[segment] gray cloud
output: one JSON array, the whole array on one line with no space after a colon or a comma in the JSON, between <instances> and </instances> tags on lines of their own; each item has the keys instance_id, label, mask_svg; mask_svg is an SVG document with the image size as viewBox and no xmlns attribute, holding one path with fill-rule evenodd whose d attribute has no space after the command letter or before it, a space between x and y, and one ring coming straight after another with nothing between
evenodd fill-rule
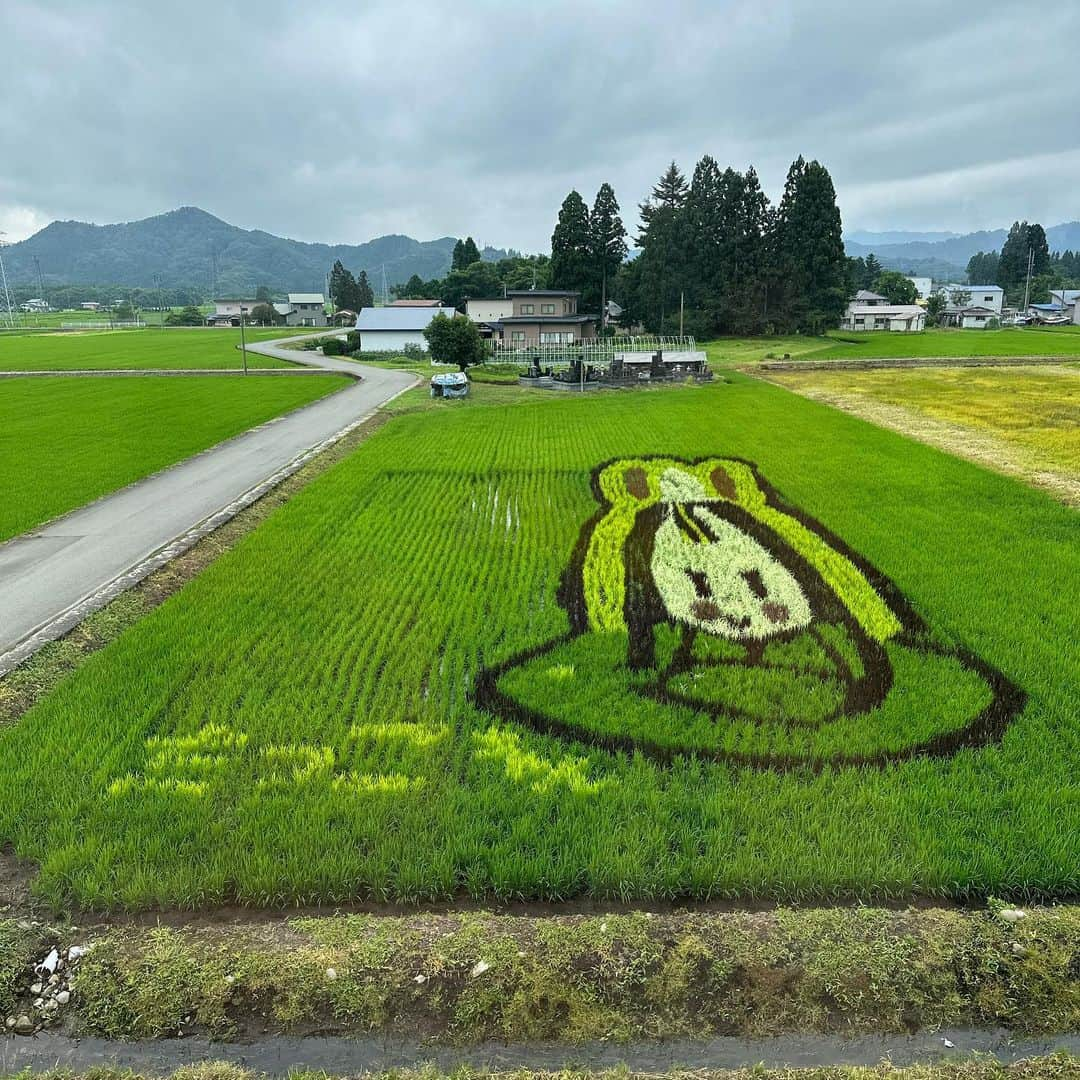
<instances>
[{"instance_id":1,"label":"gray cloud","mask_svg":"<svg viewBox=\"0 0 1080 1080\"><path fill-rule=\"evenodd\" d=\"M469 233L482 242L533 250L546 248L559 203L572 186L590 198L602 181L613 182L631 228L637 204L672 157L689 170L704 152L741 168L754 163L770 193L778 194L788 162L800 152L830 167L848 227L966 230L1007 224L1017 216L1052 223L1080 216L1073 191L1080 161L1080 130L1068 101L1080 7L1060 4L1049 18L1033 18L1019 4L989 0L955 18L939 0L912 0L900 10L827 0L624 2L469 0L456 6L421 0L340 5L270 1L252 9L194 1L186 5L7 0L0 10L0 48L8 107L0 112L0 227L16 238L58 217L102 222L133 219L186 204L197 204L232 222L303 239L358 242L389 231L428 237Z\"/></svg>"}]
</instances>

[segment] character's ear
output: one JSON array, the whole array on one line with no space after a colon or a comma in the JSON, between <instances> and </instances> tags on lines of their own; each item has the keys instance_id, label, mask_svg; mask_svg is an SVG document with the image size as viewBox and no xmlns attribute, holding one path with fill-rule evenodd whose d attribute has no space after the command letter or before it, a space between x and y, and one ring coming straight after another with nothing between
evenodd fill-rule
<instances>
[{"instance_id":1,"label":"character's ear","mask_svg":"<svg viewBox=\"0 0 1080 1080\"><path fill-rule=\"evenodd\" d=\"M635 499L644 500L648 498L650 493L647 474L644 469L639 466L626 468L624 475L624 484L627 492Z\"/></svg>"},{"instance_id":2,"label":"character's ear","mask_svg":"<svg viewBox=\"0 0 1080 1080\"><path fill-rule=\"evenodd\" d=\"M734 482L731 476L723 467L718 465L711 470L710 481L717 494L726 499L736 500L736 491Z\"/></svg>"}]
</instances>

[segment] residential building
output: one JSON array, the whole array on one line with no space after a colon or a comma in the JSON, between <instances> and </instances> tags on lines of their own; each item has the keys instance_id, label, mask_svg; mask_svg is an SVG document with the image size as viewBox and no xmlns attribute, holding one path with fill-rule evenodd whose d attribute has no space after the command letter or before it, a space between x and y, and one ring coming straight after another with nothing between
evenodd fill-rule
<instances>
[{"instance_id":1,"label":"residential building","mask_svg":"<svg viewBox=\"0 0 1080 1080\"><path fill-rule=\"evenodd\" d=\"M917 291L918 300L926 300L933 291L932 279L928 277L924 277L908 276L908 278L914 285Z\"/></svg>"},{"instance_id":2,"label":"residential building","mask_svg":"<svg viewBox=\"0 0 1080 1080\"><path fill-rule=\"evenodd\" d=\"M242 308L246 317L255 305L262 302L256 299L236 298L214 299L215 310L211 318L217 321L236 319L238 324Z\"/></svg>"},{"instance_id":3,"label":"residential building","mask_svg":"<svg viewBox=\"0 0 1080 1080\"><path fill-rule=\"evenodd\" d=\"M1080 289L1060 289L1050 291L1051 302L1059 304L1062 309L1062 313L1067 316L1072 323L1080 325Z\"/></svg>"},{"instance_id":4,"label":"residential building","mask_svg":"<svg viewBox=\"0 0 1080 1080\"><path fill-rule=\"evenodd\" d=\"M23 312L32 313L41 313L51 311L50 305L42 298L33 298L21 303L20 308Z\"/></svg>"},{"instance_id":5,"label":"residential building","mask_svg":"<svg viewBox=\"0 0 1080 1080\"><path fill-rule=\"evenodd\" d=\"M396 307L437 307L441 306L441 301L436 299L406 298L408 299L397 299L391 302L389 306Z\"/></svg>"},{"instance_id":6,"label":"residential building","mask_svg":"<svg viewBox=\"0 0 1080 1080\"><path fill-rule=\"evenodd\" d=\"M324 327L328 325L328 321L325 309L325 301L322 293L289 293L287 297L288 303L292 310L286 315L286 326L296 326Z\"/></svg>"},{"instance_id":7,"label":"residential building","mask_svg":"<svg viewBox=\"0 0 1080 1080\"><path fill-rule=\"evenodd\" d=\"M580 295L577 291L555 290L507 290L507 297L512 303L511 315L500 318L498 324L489 324L503 344L524 349L537 344L569 344L596 338L596 316L578 313L577 307Z\"/></svg>"},{"instance_id":8,"label":"residential building","mask_svg":"<svg viewBox=\"0 0 1080 1080\"><path fill-rule=\"evenodd\" d=\"M435 307L397 306L390 305L383 307L364 308L357 316L355 326L360 335L360 352L401 352L408 346L415 346L427 352L428 346L422 332L438 314L443 314L451 318L458 314L454 308L441 306Z\"/></svg>"},{"instance_id":9,"label":"residential building","mask_svg":"<svg viewBox=\"0 0 1080 1080\"><path fill-rule=\"evenodd\" d=\"M977 305L963 308L952 314L955 324L963 329L985 329L989 326L995 324L1000 325L1000 313L990 308Z\"/></svg>"},{"instance_id":10,"label":"residential building","mask_svg":"<svg viewBox=\"0 0 1080 1080\"><path fill-rule=\"evenodd\" d=\"M466 298L466 315L473 321L480 324L496 322L513 315L513 300L509 297L498 297L494 298Z\"/></svg>"},{"instance_id":11,"label":"residential building","mask_svg":"<svg viewBox=\"0 0 1080 1080\"><path fill-rule=\"evenodd\" d=\"M86 311L91 311L95 312L99 310L101 306L100 302L92 301L80 302L80 309Z\"/></svg>"},{"instance_id":12,"label":"residential building","mask_svg":"<svg viewBox=\"0 0 1080 1080\"><path fill-rule=\"evenodd\" d=\"M881 303L876 301L860 302L852 301L848 306L841 328L846 330L867 331L917 332L925 328L926 313L923 307L916 305L894 305L887 302Z\"/></svg>"},{"instance_id":13,"label":"residential building","mask_svg":"<svg viewBox=\"0 0 1080 1080\"><path fill-rule=\"evenodd\" d=\"M938 291L944 293L947 302L945 311L954 313L964 308L979 307L987 308L1000 318L1004 301L1004 290L996 285L977 285L947 284L939 287ZM954 303L952 297L957 293L964 299L959 303Z\"/></svg>"},{"instance_id":14,"label":"residential building","mask_svg":"<svg viewBox=\"0 0 1080 1080\"><path fill-rule=\"evenodd\" d=\"M853 299L852 303L865 306L885 306L889 305L889 301L887 297L869 290L862 289L857 291Z\"/></svg>"}]
</instances>

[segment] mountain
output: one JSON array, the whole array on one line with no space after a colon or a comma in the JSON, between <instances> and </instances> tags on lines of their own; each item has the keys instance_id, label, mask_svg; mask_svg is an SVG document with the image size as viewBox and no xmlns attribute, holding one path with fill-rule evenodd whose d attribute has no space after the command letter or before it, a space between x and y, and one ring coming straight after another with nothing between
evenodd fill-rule
<instances>
[{"instance_id":1,"label":"mountain","mask_svg":"<svg viewBox=\"0 0 1080 1080\"><path fill-rule=\"evenodd\" d=\"M266 285L273 291L324 291L326 274L337 258L354 273L365 269L377 293L381 288L384 267L387 286L403 282L415 273L425 280L447 273L456 237L445 237L423 243L403 235L387 235L359 245L330 245L289 240L260 230L246 230L227 223L198 207L183 208L134 222L102 226L73 221L54 222L26 240L6 248L4 255L8 278L13 285L38 283L38 264L45 285L106 284L148 288L195 287L219 294L252 294L257 286ZM498 258L505 254L497 249L485 249L485 257Z\"/></svg>"},{"instance_id":2,"label":"mountain","mask_svg":"<svg viewBox=\"0 0 1080 1080\"><path fill-rule=\"evenodd\" d=\"M925 241L933 242L955 238L960 234L945 231L929 232L906 231L902 230L877 232L856 230L845 234L845 241L850 241L857 244L871 247Z\"/></svg>"},{"instance_id":3,"label":"mountain","mask_svg":"<svg viewBox=\"0 0 1080 1080\"><path fill-rule=\"evenodd\" d=\"M942 239L910 239L900 242L886 242L904 233L876 233L854 232L845 237L845 249L850 257L865 256L872 252L884 267L942 278L962 275L971 256L979 252L1000 251L1007 235L1007 229L980 231L961 235L941 233ZM1080 222L1074 221L1049 227L1046 231L1050 251L1080 250ZM911 234L920 237L931 236L935 234Z\"/></svg>"}]
</instances>

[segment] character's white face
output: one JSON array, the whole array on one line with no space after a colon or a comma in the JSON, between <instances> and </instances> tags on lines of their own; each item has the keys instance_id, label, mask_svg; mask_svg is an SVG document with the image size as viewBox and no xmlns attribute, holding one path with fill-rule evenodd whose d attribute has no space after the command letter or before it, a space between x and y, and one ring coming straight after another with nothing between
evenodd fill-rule
<instances>
[{"instance_id":1,"label":"character's white face","mask_svg":"<svg viewBox=\"0 0 1080 1080\"><path fill-rule=\"evenodd\" d=\"M700 504L687 507L672 501L656 536L651 567L653 578L669 614L678 621L728 639L764 639L808 626L812 618L809 601L796 579L757 540ZM682 515L685 528L679 524L675 515Z\"/></svg>"}]
</instances>

